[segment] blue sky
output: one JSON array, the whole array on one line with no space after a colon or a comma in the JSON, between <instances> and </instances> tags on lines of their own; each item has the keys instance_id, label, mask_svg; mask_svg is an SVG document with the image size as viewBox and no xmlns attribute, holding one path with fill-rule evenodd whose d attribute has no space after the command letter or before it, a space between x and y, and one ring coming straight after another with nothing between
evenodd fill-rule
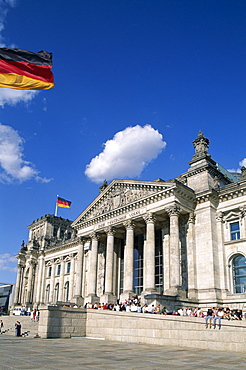
<instances>
[{"instance_id":1,"label":"blue sky","mask_svg":"<svg viewBox=\"0 0 246 370\"><path fill-rule=\"evenodd\" d=\"M110 182L113 178L129 178L147 180L162 179L169 180L187 171L194 151L192 143L200 129L210 141L209 151L213 159L228 169L239 169L242 164L246 165L245 135L246 107L245 73L246 59L246 2L242 0L102 0L35 0L0 0L0 47L16 47L36 52L43 50L53 53L53 71L55 78L55 88L47 91L33 92L0 88L0 282L15 282L15 254L19 251L22 240L27 241L28 225L41 216L54 213L57 194L73 202L71 209L59 208L59 216L74 220L99 193L98 189L105 177Z\"/></svg>"}]
</instances>

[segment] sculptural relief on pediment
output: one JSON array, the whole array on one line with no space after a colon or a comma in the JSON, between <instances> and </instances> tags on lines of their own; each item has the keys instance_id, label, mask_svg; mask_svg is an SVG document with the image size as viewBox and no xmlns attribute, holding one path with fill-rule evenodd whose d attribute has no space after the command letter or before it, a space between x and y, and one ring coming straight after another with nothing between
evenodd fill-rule
<instances>
[{"instance_id":1,"label":"sculptural relief on pediment","mask_svg":"<svg viewBox=\"0 0 246 370\"><path fill-rule=\"evenodd\" d=\"M86 213L83 218L88 220L102 215L113 210L117 209L134 202L147 197L153 194L166 189L170 187L170 185L162 186L158 185L154 185L126 184L117 184L107 191L105 195L95 203Z\"/></svg>"}]
</instances>

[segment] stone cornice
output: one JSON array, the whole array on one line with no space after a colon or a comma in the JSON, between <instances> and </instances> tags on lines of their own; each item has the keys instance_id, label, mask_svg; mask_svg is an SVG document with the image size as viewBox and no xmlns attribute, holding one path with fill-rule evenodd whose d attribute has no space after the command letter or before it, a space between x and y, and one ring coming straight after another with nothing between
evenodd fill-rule
<instances>
[{"instance_id":1,"label":"stone cornice","mask_svg":"<svg viewBox=\"0 0 246 370\"><path fill-rule=\"evenodd\" d=\"M45 251L45 255L47 255L49 253L56 251L61 251L70 248L75 247L84 242L84 238L80 237L70 240L63 241L59 243L55 244L52 243L49 247L46 247Z\"/></svg>"},{"instance_id":2,"label":"stone cornice","mask_svg":"<svg viewBox=\"0 0 246 370\"><path fill-rule=\"evenodd\" d=\"M236 183L234 183L232 184L220 189L219 192L219 201L222 202L223 202L240 197L246 195L246 182L240 181Z\"/></svg>"},{"instance_id":3,"label":"stone cornice","mask_svg":"<svg viewBox=\"0 0 246 370\"><path fill-rule=\"evenodd\" d=\"M218 192L216 190L212 189L196 194L197 205L198 204L204 203L208 201L209 201L213 203L218 203L219 199L218 198Z\"/></svg>"}]
</instances>

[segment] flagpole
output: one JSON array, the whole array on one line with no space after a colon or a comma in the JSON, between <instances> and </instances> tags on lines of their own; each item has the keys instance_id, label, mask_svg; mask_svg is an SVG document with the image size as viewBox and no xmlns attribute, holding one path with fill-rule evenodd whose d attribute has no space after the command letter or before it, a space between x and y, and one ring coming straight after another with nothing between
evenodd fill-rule
<instances>
[{"instance_id":1,"label":"flagpole","mask_svg":"<svg viewBox=\"0 0 246 370\"><path fill-rule=\"evenodd\" d=\"M57 216L58 212L58 208L57 204L58 194L57 196L56 203L55 212L55 216Z\"/></svg>"}]
</instances>

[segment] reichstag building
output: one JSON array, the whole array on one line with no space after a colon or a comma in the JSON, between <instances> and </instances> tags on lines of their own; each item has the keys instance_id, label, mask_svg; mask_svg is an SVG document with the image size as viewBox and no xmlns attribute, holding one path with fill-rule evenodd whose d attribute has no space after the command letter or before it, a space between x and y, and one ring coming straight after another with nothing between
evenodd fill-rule
<instances>
[{"instance_id":1,"label":"reichstag building","mask_svg":"<svg viewBox=\"0 0 246 370\"><path fill-rule=\"evenodd\" d=\"M154 181L120 180L116 179L109 183L104 182L97 197L74 221L48 214L34 221L28 226L29 236L27 244L23 242L18 256L18 271L16 284L15 305L23 305L37 307L41 304L52 304L68 302L82 305L88 302L111 303L122 302L133 296L141 297L141 303L160 303L171 309L184 306L226 306L241 308L246 302L246 170L243 166L240 173L231 173L214 161L208 152L209 141L201 131L193 142L195 153L190 161L187 172L170 181L165 181L160 178Z\"/></svg>"}]
</instances>

